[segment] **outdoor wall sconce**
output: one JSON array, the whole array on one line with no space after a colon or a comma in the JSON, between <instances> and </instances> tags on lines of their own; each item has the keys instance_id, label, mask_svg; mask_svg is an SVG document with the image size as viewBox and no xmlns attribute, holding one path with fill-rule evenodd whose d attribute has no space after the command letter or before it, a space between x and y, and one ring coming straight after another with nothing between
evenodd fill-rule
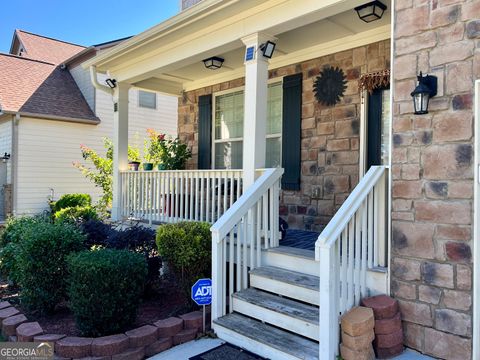
<instances>
[{"instance_id":1,"label":"outdoor wall sconce","mask_svg":"<svg viewBox=\"0 0 480 360\"><path fill-rule=\"evenodd\" d=\"M4 162L8 161L10 159L11 155L10 153L5 152L3 156L0 159Z\"/></svg>"},{"instance_id":2,"label":"outdoor wall sconce","mask_svg":"<svg viewBox=\"0 0 480 360\"><path fill-rule=\"evenodd\" d=\"M114 89L116 86L117 81L114 79L109 78L105 80L106 84L112 89Z\"/></svg>"},{"instance_id":3,"label":"outdoor wall sconce","mask_svg":"<svg viewBox=\"0 0 480 360\"><path fill-rule=\"evenodd\" d=\"M260 49L262 52L263 56L269 59L271 59L273 55L276 45L276 43L269 41L268 41L265 43L260 45Z\"/></svg>"},{"instance_id":4,"label":"outdoor wall sconce","mask_svg":"<svg viewBox=\"0 0 480 360\"><path fill-rule=\"evenodd\" d=\"M387 8L387 6L377 0L364 4L354 8L358 15L360 19L367 23L369 23L381 19L384 13Z\"/></svg>"},{"instance_id":5,"label":"outdoor wall sconce","mask_svg":"<svg viewBox=\"0 0 480 360\"><path fill-rule=\"evenodd\" d=\"M430 75L423 76L421 71L417 78L419 83L411 94L413 99L414 107L414 114L419 115L428 113L429 99L437 94L437 77Z\"/></svg>"},{"instance_id":6,"label":"outdoor wall sconce","mask_svg":"<svg viewBox=\"0 0 480 360\"><path fill-rule=\"evenodd\" d=\"M219 57L213 56L215 57L207 58L209 59L204 59L203 62L206 68L212 70L216 70L222 67L223 63L224 63L224 59Z\"/></svg>"}]
</instances>

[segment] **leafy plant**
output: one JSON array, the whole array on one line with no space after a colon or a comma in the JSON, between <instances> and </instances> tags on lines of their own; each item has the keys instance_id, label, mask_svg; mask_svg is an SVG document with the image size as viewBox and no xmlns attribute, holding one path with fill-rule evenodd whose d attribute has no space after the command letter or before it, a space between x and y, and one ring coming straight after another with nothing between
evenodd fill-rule
<instances>
[{"instance_id":1,"label":"leafy plant","mask_svg":"<svg viewBox=\"0 0 480 360\"><path fill-rule=\"evenodd\" d=\"M91 219L82 223L80 227L81 231L85 234L86 238L86 242L85 244L87 248L97 247L100 246L105 247L107 243L107 240L111 234L116 232L116 230L112 228L112 226L100 220L95 219Z\"/></svg>"},{"instance_id":2,"label":"leafy plant","mask_svg":"<svg viewBox=\"0 0 480 360\"><path fill-rule=\"evenodd\" d=\"M82 207L91 205L91 196L88 194L74 193L76 194L66 194L61 196L57 201L52 204L52 212L55 213L65 208L78 206L82 206Z\"/></svg>"},{"instance_id":3,"label":"leafy plant","mask_svg":"<svg viewBox=\"0 0 480 360\"><path fill-rule=\"evenodd\" d=\"M165 170L181 170L185 168L187 160L191 158L192 154L187 145L181 142L179 138L172 138L168 137L164 134L159 133L152 129L147 129L148 136L148 140L145 141L145 156L146 160L155 164L161 164Z\"/></svg>"},{"instance_id":4,"label":"leafy plant","mask_svg":"<svg viewBox=\"0 0 480 360\"><path fill-rule=\"evenodd\" d=\"M18 282L21 288L20 299L24 306L31 310L36 310L42 313L51 313L59 302L65 297L67 268L66 267L66 258L69 254L84 249L85 236L73 225L65 222L53 223L43 221L26 226L16 249L18 252L15 258L18 270Z\"/></svg>"},{"instance_id":5,"label":"leafy plant","mask_svg":"<svg viewBox=\"0 0 480 360\"><path fill-rule=\"evenodd\" d=\"M139 254L123 250L102 249L95 251L86 251L71 255L68 260L69 275L68 280L68 293L70 300L70 306L75 316L78 328L84 336L99 336L113 334L123 331L135 321L140 298L144 287L147 268L144 258Z\"/></svg>"},{"instance_id":6,"label":"leafy plant","mask_svg":"<svg viewBox=\"0 0 480 360\"><path fill-rule=\"evenodd\" d=\"M200 278L211 276L211 239L210 224L201 222L181 222L176 224L169 224L160 226L157 230L156 240L160 256L168 263L170 269L173 273L180 285L187 299L189 299L190 289L194 282Z\"/></svg>"},{"instance_id":7,"label":"leafy plant","mask_svg":"<svg viewBox=\"0 0 480 360\"><path fill-rule=\"evenodd\" d=\"M74 207L69 207L61 209L54 214L54 218L56 222L64 222L81 223L90 220L98 220L99 216L95 208L91 206L72 206Z\"/></svg>"},{"instance_id":8,"label":"leafy plant","mask_svg":"<svg viewBox=\"0 0 480 360\"><path fill-rule=\"evenodd\" d=\"M41 222L50 222L49 218L40 216L32 217L28 217L13 217L8 219L0 239L0 271L2 275L6 277L11 281L15 283L18 281L18 277L19 271L17 257L19 251L18 248L22 238L29 228L32 227Z\"/></svg>"},{"instance_id":9,"label":"leafy plant","mask_svg":"<svg viewBox=\"0 0 480 360\"><path fill-rule=\"evenodd\" d=\"M99 202L99 205L104 208L109 208L111 205L113 194L112 196L113 173L113 143L110 139L105 137L103 140L105 150L105 156L102 156L92 149L84 145L80 146L82 157L87 161L91 162L92 167L78 162L74 162L73 165L80 170L85 177L94 183L96 187L101 187L103 194ZM129 161L139 161L140 156L138 148L130 147L129 145L128 154Z\"/></svg>"}]
</instances>

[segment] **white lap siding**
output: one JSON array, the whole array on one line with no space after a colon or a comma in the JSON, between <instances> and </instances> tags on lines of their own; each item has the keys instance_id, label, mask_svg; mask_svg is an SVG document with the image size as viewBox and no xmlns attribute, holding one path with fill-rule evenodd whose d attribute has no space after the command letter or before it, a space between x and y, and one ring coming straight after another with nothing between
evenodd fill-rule
<instances>
[{"instance_id":1,"label":"white lap siding","mask_svg":"<svg viewBox=\"0 0 480 360\"><path fill-rule=\"evenodd\" d=\"M66 193L81 192L91 194L96 201L102 192L90 182L71 164L75 161L83 162L80 151L80 144L84 144L100 152L104 153L102 138L106 136L113 137L113 105L111 96L106 93L97 91L95 99L96 113L101 120L99 125L90 125L41 119L26 118L22 117L18 125L18 152L17 199L16 214L29 214L38 213L48 208L47 200L53 188L56 198ZM147 128L152 128L176 136L177 122L177 98L157 95L157 110L138 108L138 90L132 89L129 96L130 100L129 142L138 146L142 151Z\"/></svg>"}]
</instances>

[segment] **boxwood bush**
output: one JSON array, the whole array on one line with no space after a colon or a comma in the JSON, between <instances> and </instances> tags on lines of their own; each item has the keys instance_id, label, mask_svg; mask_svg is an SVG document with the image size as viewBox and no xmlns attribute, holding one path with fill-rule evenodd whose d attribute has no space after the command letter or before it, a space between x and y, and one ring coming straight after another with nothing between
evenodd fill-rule
<instances>
[{"instance_id":1,"label":"boxwood bush","mask_svg":"<svg viewBox=\"0 0 480 360\"><path fill-rule=\"evenodd\" d=\"M162 259L168 263L168 266L179 283L187 299L189 299L190 288L198 278L211 277L211 239L210 224L201 222L179 222L181 223L163 225L158 228L156 239L159 252Z\"/></svg>"},{"instance_id":2,"label":"boxwood bush","mask_svg":"<svg viewBox=\"0 0 480 360\"><path fill-rule=\"evenodd\" d=\"M55 213L63 209L71 207L78 207L76 206L82 207L91 206L91 196L88 194L74 193L76 194L66 194L60 197L57 201L52 204L52 212Z\"/></svg>"},{"instance_id":3,"label":"boxwood bush","mask_svg":"<svg viewBox=\"0 0 480 360\"><path fill-rule=\"evenodd\" d=\"M56 222L64 222L81 223L90 220L98 220L99 216L95 208L89 205L87 206L79 206L67 207L60 210L54 213L54 218Z\"/></svg>"},{"instance_id":4,"label":"boxwood bush","mask_svg":"<svg viewBox=\"0 0 480 360\"><path fill-rule=\"evenodd\" d=\"M0 238L0 273L11 282L16 283L18 279L18 270L17 261L15 258L18 254L18 247L21 240L22 236L29 228L34 226L40 222L49 222L51 221L47 218L39 216L35 217L10 217L7 221Z\"/></svg>"},{"instance_id":5,"label":"boxwood bush","mask_svg":"<svg viewBox=\"0 0 480 360\"><path fill-rule=\"evenodd\" d=\"M103 249L92 251L84 251L70 256L68 260L69 273L68 280L68 293L70 300L70 307L74 314L78 328L84 336L102 336L117 333L122 331L135 321L140 298L144 287L147 270L145 259L142 255L124 250Z\"/></svg>"},{"instance_id":6,"label":"boxwood bush","mask_svg":"<svg viewBox=\"0 0 480 360\"><path fill-rule=\"evenodd\" d=\"M82 250L84 246L85 236L73 225L66 223L52 223L45 221L41 221L26 227L16 248L17 253L15 257L18 282L21 288L20 297L21 302L30 310L36 310L42 313L49 313L53 311L58 303L65 297L67 268L66 258L70 253Z\"/></svg>"}]
</instances>

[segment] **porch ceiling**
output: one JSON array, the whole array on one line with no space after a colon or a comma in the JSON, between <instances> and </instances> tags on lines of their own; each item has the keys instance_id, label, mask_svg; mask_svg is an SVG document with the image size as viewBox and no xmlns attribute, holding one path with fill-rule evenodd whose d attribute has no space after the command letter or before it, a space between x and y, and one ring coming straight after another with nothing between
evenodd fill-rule
<instances>
[{"instance_id":1,"label":"porch ceiling","mask_svg":"<svg viewBox=\"0 0 480 360\"><path fill-rule=\"evenodd\" d=\"M368 24L360 20L353 8L366 0L319 1L271 0L266 1L254 0L229 1L205 0L205 6L211 3L220 8L208 13L199 11L187 26L176 29L156 40L135 42L132 37L132 49L113 50L88 62L83 66L96 65L99 71L107 71L119 81L125 81L138 87L178 95L183 90L190 90L243 76L244 68L243 64L244 48L241 37L257 31L261 31L277 37L277 48L273 58L270 62L270 67L275 68L281 66L387 38L390 34L390 14L391 0L382 0L389 7L381 20ZM202 60L211 56L219 56L225 59L223 67L215 71L206 69L203 65Z\"/></svg>"}]
</instances>

